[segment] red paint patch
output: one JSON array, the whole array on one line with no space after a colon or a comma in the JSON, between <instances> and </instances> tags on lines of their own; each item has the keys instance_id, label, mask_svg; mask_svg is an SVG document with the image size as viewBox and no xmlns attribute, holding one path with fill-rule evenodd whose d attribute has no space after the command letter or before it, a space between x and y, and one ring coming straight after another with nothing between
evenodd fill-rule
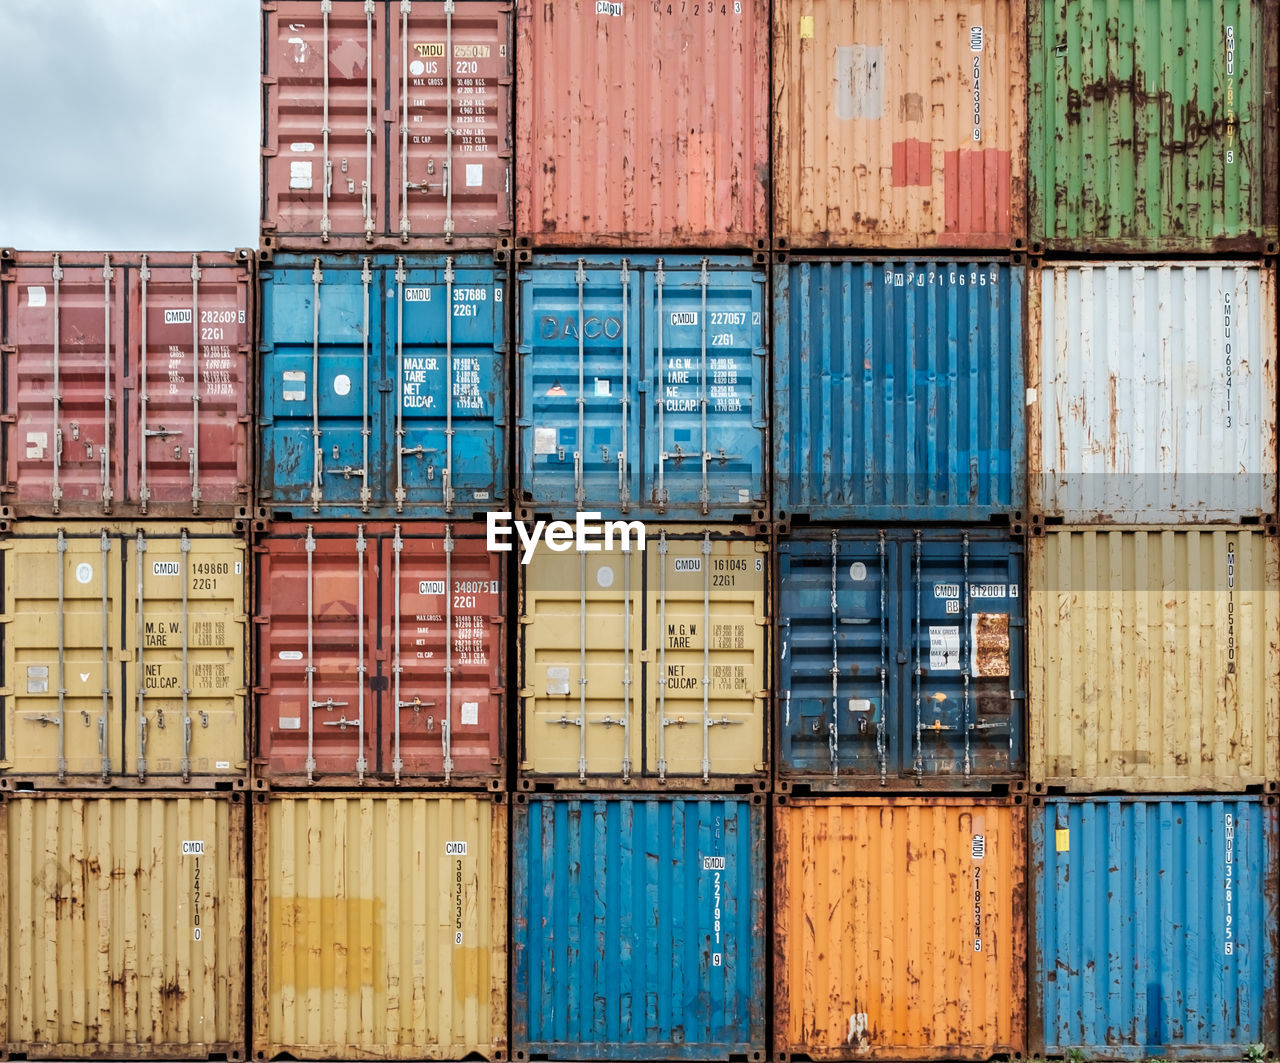
<instances>
[{"instance_id":1,"label":"red paint patch","mask_svg":"<svg viewBox=\"0 0 1280 1063\"><path fill-rule=\"evenodd\" d=\"M1004 234L1010 232L1010 152L993 149L967 150L944 152L945 232L950 233Z\"/></svg>"},{"instance_id":2,"label":"red paint patch","mask_svg":"<svg viewBox=\"0 0 1280 1063\"><path fill-rule=\"evenodd\" d=\"M930 143L915 138L893 143L892 168L892 183L894 187L911 186L930 186L932 182L931 175L931 160Z\"/></svg>"}]
</instances>

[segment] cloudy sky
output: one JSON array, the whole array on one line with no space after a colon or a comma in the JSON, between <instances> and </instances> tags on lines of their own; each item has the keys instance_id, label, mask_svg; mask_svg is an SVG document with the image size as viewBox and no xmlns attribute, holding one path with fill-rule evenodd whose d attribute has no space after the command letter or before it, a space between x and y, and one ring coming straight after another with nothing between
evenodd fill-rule
<instances>
[{"instance_id":1,"label":"cloudy sky","mask_svg":"<svg viewBox=\"0 0 1280 1063\"><path fill-rule=\"evenodd\" d=\"M219 249L257 245L259 0L0 0L0 52L7 89L0 111L0 246L48 250Z\"/></svg>"}]
</instances>

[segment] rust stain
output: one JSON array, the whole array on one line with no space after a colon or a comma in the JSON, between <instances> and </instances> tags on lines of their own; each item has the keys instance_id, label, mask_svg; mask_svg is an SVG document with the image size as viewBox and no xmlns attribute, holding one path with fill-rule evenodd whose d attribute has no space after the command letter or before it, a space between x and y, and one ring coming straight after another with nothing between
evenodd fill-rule
<instances>
[{"instance_id":1,"label":"rust stain","mask_svg":"<svg viewBox=\"0 0 1280 1063\"><path fill-rule=\"evenodd\" d=\"M978 675L984 677L1006 677L1010 675L1010 656L1009 615L1001 613L982 613L976 615L973 635L976 670Z\"/></svg>"}]
</instances>

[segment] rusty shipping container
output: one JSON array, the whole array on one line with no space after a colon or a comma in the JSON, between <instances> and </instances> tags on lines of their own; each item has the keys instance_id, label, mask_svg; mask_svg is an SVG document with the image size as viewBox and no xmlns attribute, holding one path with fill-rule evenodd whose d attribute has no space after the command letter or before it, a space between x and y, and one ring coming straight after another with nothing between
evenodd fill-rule
<instances>
[{"instance_id":1,"label":"rusty shipping container","mask_svg":"<svg viewBox=\"0 0 1280 1063\"><path fill-rule=\"evenodd\" d=\"M1195 523L1269 520L1277 512L1275 270L1243 262L1190 262L1063 263L1034 272L1030 295L1028 401L1031 512L1073 523Z\"/></svg>"},{"instance_id":2,"label":"rusty shipping container","mask_svg":"<svg viewBox=\"0 0 1280 1063\"><path fill-rule=\"evenodd\" d=\"M4 590L3 634L4 700L0 789L31 782L73 786L244 786L247 780L247 641L245 540L230 523L65 525L19 521L0 545Z\"/></svg>"},{"instance_id":3,"label":"rusty shipping container","mask_svg":"<svg viewBox=\"0 0 1280 1063\"><path fill-rule=\"evenodd\" d=\"M255 777L275 785L331 785L336 782L505 787L505 704L506 558L486 549L484 525L465 523L357 524L332 522L314 525L276 525L255 544L255 698L257 709Z\"/></svg>"},{"instance_id":4,"label":"rusty shipping container","mask_svg":"<svg viewBox=\"0 0 1280 1063\"><path fill-rule=\"evenodd\" d=\"M1006 800L949 798L778 798L774 811L774 976L775 1054L778 1061L803 1060L1019 1058L1026 1049L1026 810L1023 795Z\"/></svg>"},{"instance_id":5,"label":"rusty shipping container","mask_svg":"<svg viewBox=\"0 0 1280 1063\"><path fill-rule=\"evenodd\" d=\"M774 5L774 235L778 248L962 248L1004 250L1023 248L1026 229L1025 127L1026 123L1025 0L981 0L960 6L943 0L889 0L875 4L852 4L834 0L782 0Z\"/></svg>"},{"instance_id":6,"label":"rusty shipping container","mask_svg":"<svg viewBox=\"0 0 1280 1063\"><path fill-rule=\"evenodd\" d=\"M1033 251L1148 253L1276 253L1278 155L1277 50L1280 33L1277 0L1170 0L1159 8L1114 5L1107 0L1029 0L1030 243Z\"/></svg>"},{"instance_id":7,"label":"rusty shipping container","mask_svg":"<svg viewBox=\"0 0 1280 1063\"><path fill-rule=\"evenodd\" d=\"M765 249L768 235L768 62L768 0L568 0L554 4L540 0L517 0L516 210L518 243L523 246L730 249Z\"/></svg>"},{"instance_id":8,"label":"rusty shipping container","mask_svg":"<svg viewBox=\"0 0 1280 1063\"><path fill-rule=\"evenodd\" d=\"M511 231L511 5L497 0L417 0L410 2L331 0L262 0L262 138L261 221L263 247L294 250L509 246Z\"/></svg>"},{"instance_id":9,"label":"rusty shipping container","mask_svg":"<svg viewBox=\"0 0 1280 1063\"><path fill-rule=\"evenodd\" d=\"M550 533L520 568L518 656L520 703L520 787L615 788L624 786L764 789L768 785L769 629L769 540L730 526L648 525L642 538L623 530L598 552L565 552L565 541L549 546Z\"/></svg>"},{"instance_id":10,"label":"rusty shipping container","mask_svg":"<svg viewBox=\"0 0 1280 1063\"><path fill-rule=\"evenodd\" d=\"M1276 737L1280 727L1280 546L1274 536L1245 528L1157 530L1090 528L1053 530L1029 540L1030 777L1035 790L1164 792L1272 790L1280 778Z\"/></svg>"},{"instance_id":11,"label":"rusty shipping container","mask_svg":"<svg viewBox=\"0 0 1280 1063\"><path fill-rule=\"evenodd\" d=\"M253 794L253 1051L255 1059L506 1059L507 1034L507 861L508 809L499 795L383 796L349 793L304 796Z\"/></svg>"},{"instance_id":12,"label":"rusty shipping container","mask_svg":"<svg viewBox=\"0 0 1280 1063\"><path fill-rule=\"evenodd\" d=\"M175 253L5 252L0 265L3 311L4 398L0 429L4 476L0 499L16 516L221 519L244 517L250 504L251 454L249 347L254 320L251 252Z\"/></svg>"},{"instance_id":13,"label":"rusty shipping container","mask_svg":"<svg viewBox=\"0 0 1280 1063\"><path fill-rule=\"evenodd\" d=\"M246 809L245 794L157 793L130 796L8 795L0 803L0 1049L16 1058L108 1060L245 1059Z\"/></svg>"}]
</instances>

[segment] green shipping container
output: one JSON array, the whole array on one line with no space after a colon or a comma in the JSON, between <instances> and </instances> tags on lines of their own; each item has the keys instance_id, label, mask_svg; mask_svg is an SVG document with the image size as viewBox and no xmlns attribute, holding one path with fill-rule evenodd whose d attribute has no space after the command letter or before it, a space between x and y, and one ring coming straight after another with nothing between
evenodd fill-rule
<instances>
[{"instance_id":1,"label":"green shipping container","mask_svg":"<svg viewBox=\"0 0 1280 1063\"><path fill-rule=\"evenodd\" d=\"M1030 4L1031 249L1118 252L1277 252L1277 0L1038 0Z\"/></svg>"}]
</instances>

